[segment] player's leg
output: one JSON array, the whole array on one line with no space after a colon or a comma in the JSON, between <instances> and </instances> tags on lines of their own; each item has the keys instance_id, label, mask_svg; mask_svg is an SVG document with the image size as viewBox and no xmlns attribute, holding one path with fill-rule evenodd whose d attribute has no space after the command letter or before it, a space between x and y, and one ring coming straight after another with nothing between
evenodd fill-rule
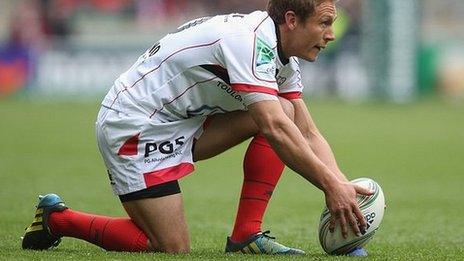
<instances>
[{"instance_id":1,"label":"player's leg","mask_svg":"<svg viewBox=\"0 0 464 261\"><path fill-rule=\"evenodd\" d=\"M176 253L186 253L190 251L190 244L188 230L184 216L182 196L181 193L158 198L148 198L124 202L123 205L126 211L134 222L143 230L146 236L150 239L152 250L157 252Z\"/></svg>"},{"instance_id":2,"label":"player's leg","mask_svg":"<svg viewBox=\"0 0 464 261\"><path fill-rule=\"evenodd\" d=\"M23 242L23 248L43 250L57 245L62 237L71 237L81 239L110 251L122 251L133 252L152 251L174 253L184 253L189 251L189 241L187 228L183 213L182 199L177 181L172 181L129 194L120 196L123 205L130 217L116 218L75 211L67 208L59 197L53 194L49 194L40 200L34 221L27 230Z\"/></svg>"},{"instance_id":3,"label":"player's leg","mask_svg":"<svg viewBox=\"0 0 464 261\"><path fill-rule=\"evenodd\" d=\"M118 195L131 218L113 218L74 211L67 208L59 197L47 196L39 202L34 221L27 230L23 242L23 249L47 249L59 243L60 237L67 236L82 239L108 250L119 251L145 251L149 250L181 253L189 251L188 231L185 223L181 196L177 181L181 177L186 175L192 171L192 150L193 136L201 124L201 118L188 121L159 126L153 122L139 122L134 117L124 118L116 111L102 110L97 121L97 138L102 155L108 169L113 190ZM164 142L157 144L152 142L160 140ZM135 126L132 130L126 126Z\"/></svg>"},{"instance_id":4,"label":"player's leg","mask_svg":"<svg viewBox=\"0 0 464 261\"><path fill-rule=\"evenodd\" d=\"M148 238L140 228L129 218L115 218L85 213L72 210L67 207L59 196L52 194L48 194L40 199L33 222L26 230L21 246L25 249L43 250L59 244L60 238L64 236L82 239L108 250L117 251L124 251L139 252L148 250ZM100 144L103 137L100 124L108 115L110 111L102 109L99 114L97 126L97 136ZM110 151L109 147L104 149Z\"/></svg>"},{"instance_id":5,"label":"player's leg","mask_svg":"<svg viewBox=\"0 0 464 261\"><path fill-rule=\"evenodd\" d=\"M268 236L268 231L263 233L261 228L263 217L270 199L284 169L284 164L264 137L259 132L252 140L249 145L245 154L243 165L244 173L244 178L236 219L231 237L227 239L226 251L231 252L235 252L239 251L247 253L284 254L304 254L304 251L297 249L284 246L273 241L273 238ZM294 112L292 104L286 99L280 98L281 105L289 118L293 120L294 116ZM255 241L252 243L248 242Z\"/></svg>"},{"instance_id":6,"label":"player's leg","mask_svg":"<svg viewBox=\"0 0 464 261\"><path fill-rule=\"evenodd\" d=\"M67 208L59 197L53 194L49 194L40 200L34 221L27 229L22 245L26 249L44 250L59 244L61 237L69 237L81 239L110 251L119 251L136 252L151 251L173 253L185 253L189 251L189 242L187 226L184 217L182 199L177 181L172 181L129 194L120 196L123 205L130 217L115 218L76 211Z\"/></svg>"},{"instance_id":7,"label":"player's leg","mask_svg":"<svg viewBox=\"0 0 464 261\"><path fill-rule=\"evenodd\" d=\"M144 233L148 237L151 246L150 250L171 253L185 253L190 251L190 246L188 230L184 215L182 196L177 180L193 171L192 152L194 137L200 130L203 122L203 118L194 118L165 123L160 123L157 119L147 120L145 116L139 120L132 117L120 119L121 115L110 114L109 118L104 121L99 140L99 146L110 174L113 189L119 196L126 211L131 219ZM136 126L131 130L119 126ZM119 137L120 142L112 142L115 137Z\"/></svg>"},{"instance_id":8,"label":"player's leg","mask_svg":"<svg viewBox=\"0 0 464 261\"><path fill-rule=\"evenodd\" d=\"M244 180L235 224L231 239L228 239L226 251L231 252L239 251L246 252L274 254L278 253L297 254L304 252L277 244L265 233L260 233L263 216L274 189L284 169L284 165L265 138L258 133L258 128L251 117L247 112L236 112L231 114L217 115L210 120L205 131L195 145L194 158L200 160L211 157L220 153L250 137L254 137L250 143L244 158ZM286 100L281 98L279 99L286 114L292 119L294 113L292 104Z\"/></svg>"},{"instance_id":9,"label":"player's leg","mask_svg":"<svg viewBox=\"0 0 464 261\"><path fill-rule=\"evenodd\" d=\"M150 250L169 253L185 253L190 251L190 246L188 230L184 215L182 196L177 180L193 171L192 152L194 137L199 131L203 122L202 118L193 118L174 122L162 123L156 120L148 120L144 117L141 119L142 123L132 117L122 119L111 112L110 117L104 121L102 130L99 136L99 146L110 174L113 189L120 199L131 220L142 230L149 240L151 246ZM110 143L114 137L122 137L120 142ZM119 126L129 124L135 128L131 130Z\"/></svg>"},{"instance_id":10,"label":"player's leg","mask_svg":"<svg viewBox=\"0 0 464 261\"><path fill-rule=\"evenodd\" d=\"M33 222L26 230L22 243L23 249L44 250L48 249L59 244L63 236L82 239L110 251L119 251L140 252L148 250L148 241L143 231L136 226L130 218L115 218L74 211L68 208L60 197L54 194L49 194L43 197L39 197L39 202Z\"/></svg>"}]
</instances>

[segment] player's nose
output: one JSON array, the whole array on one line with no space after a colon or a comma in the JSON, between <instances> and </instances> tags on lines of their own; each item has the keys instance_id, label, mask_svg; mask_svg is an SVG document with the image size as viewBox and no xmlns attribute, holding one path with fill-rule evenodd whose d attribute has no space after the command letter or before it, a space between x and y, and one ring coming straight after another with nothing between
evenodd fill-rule
<instances>
[{"instance_id":1,"label":"player's nose","mask_svg":"<svg viewBox=\"0 0 464 261\"><path fill-rule=\"evenodd\" d=\"M324 35L324 40L327 42L334 41L336 39L334 31L332 26L330 26L327 30L325 34Z\"/></svg>"}]
</instances>

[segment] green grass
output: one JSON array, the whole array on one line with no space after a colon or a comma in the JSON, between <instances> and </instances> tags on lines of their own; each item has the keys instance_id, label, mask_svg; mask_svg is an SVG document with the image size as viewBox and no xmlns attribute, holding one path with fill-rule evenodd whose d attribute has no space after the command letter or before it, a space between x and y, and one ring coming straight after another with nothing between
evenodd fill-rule
<instances>
[{"instance_id":1,"label":"green grass","mask_svg":"<svg viewBox=\"0 0 464 261\"><path fill-rule=\"evenodd\" d=\"M94 122L98 108L98 104L66 103L38 103L22 100L0 100L0 259L76 259L80 260L109 259L119 260L132 259L221 259L264 258L223 254L224 243L233 223L241 184L241 160L245 144L211 160L198 164L196 172L181 181L192 242L192 254L176 256L158 254L135 254L106 252L85 242L68 238L55 250L42 252L20 250L20 238L24 229L32 219L37 194L52 192L60 194L72 209L113 216L125 215L119 202L111 191L104 167L97 149L94 134ZM371 259L388 260L428 260L461 259L464 255L463 191L464 179L464 106L447 104L432 100L405 105L389 104L346 104L334 101L316 102L311 106L313 116L335 151L340 166L350 178L370 177L379 182L383 188L388 206L381 228L368 246ZM264 229L271 229L281 242L304 249L312 259L345 259L342 257L327 257L322 251L317 240L318 219L324 203L322 193L288 169L277 188L266 215ZM265 257L275 259L295 259L284 257Z\"/></svg>"}]
</instances>

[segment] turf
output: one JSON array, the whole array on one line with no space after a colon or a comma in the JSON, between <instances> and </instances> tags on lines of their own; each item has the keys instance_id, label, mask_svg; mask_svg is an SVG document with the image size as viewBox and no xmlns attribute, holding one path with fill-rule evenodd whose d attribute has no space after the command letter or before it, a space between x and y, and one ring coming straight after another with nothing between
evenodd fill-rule
<instances>
[{"instance_id":1,"label":"turf","mask_svg":"<svg viewBox=\"0 0 464 261\"><path fill-rule=\"evenodd\" d=\"M198 163L196 172L182 181L188 222L191 231L192 253L188 255L136 254L106 252L83 241L66 238L56 250L41 252L20 250L20 239L24 229L32 219L37 194L52 192L60 194L72 209L113 216L125 215L117 199L112 195L106 173L97 149L94 134L94 120L99 105L80 103L48 103L17 100L0 100L0 259L80 259L88 260L111 259L115 260L192 259L263 259L259 257L223 254L224 243L233 223L241 182L241 159L246 143L209 161ZM334 101L314 102L311 106L313 116L335 151L340 166L350 178L371 177L380 183L384 190L388 206L381 228L368 246L370 259L389 260L423 260L463 259L464 225L462 217L464 210L462 189L464 184L464 106L446 104L436 100L428 100L405 105L389 104L347 104ZM265 219L264 229L271 229L281 242L306 250L310 259L345 259L342 257L329 257L323 253L317 240L318 219L324 204L322 193L291 171L287 170L277 188ZM294 257L264 257L271 259L294 259Z\"/></svg>"}]
</instances>

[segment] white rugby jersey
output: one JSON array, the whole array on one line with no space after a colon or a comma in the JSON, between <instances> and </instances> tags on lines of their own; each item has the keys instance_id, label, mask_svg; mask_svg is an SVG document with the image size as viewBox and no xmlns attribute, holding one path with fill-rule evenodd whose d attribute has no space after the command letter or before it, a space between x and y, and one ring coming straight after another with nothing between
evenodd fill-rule
<instances>
[{"instance_id":1,"label":"white rugby jersey","mask_svg":"<svg viewBox=\"0 0 464 261\"><path fill-rule=\"evenodd\" d=\"M286 61L282 56L278 39L278 31L273 21L266 12L258 11L246 15L232 14L201 18L189 22L179 27L177 31L167 35L141 56L131 68L120 76L102 102L102 106L127 113L141 113L156 121L167 122L193 117L246 109L247 102L243 98L244 92L256 92L282 96L291 99L300 97L303 88L297 59L293 57Z\"/></svg>"}]
</instances>

